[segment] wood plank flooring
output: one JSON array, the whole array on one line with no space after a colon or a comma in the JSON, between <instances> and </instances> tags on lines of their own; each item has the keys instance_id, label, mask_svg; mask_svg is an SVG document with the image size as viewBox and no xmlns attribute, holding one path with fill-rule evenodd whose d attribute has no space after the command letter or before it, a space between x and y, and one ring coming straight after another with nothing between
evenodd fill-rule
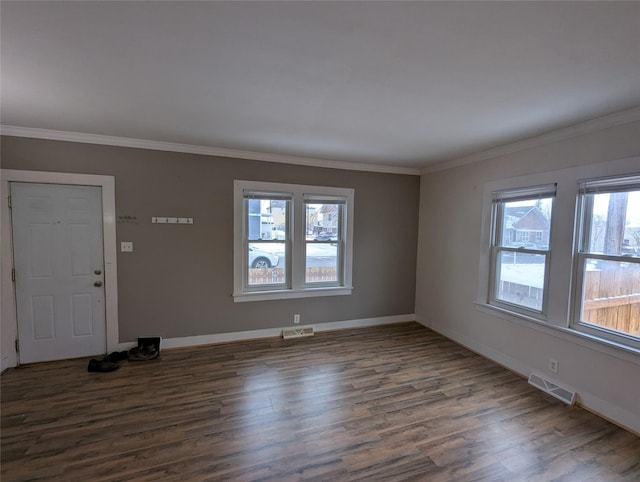
<instances>
[{"instance_id":1,"label":"wood plank flooring","mask_svg":"<svg viewBox=\"0 0 640 482\"><path fill-rule=\"evenodd\" d=\"M1 474L3 482L28 480L83 481L327 480L526 481L640 481L640 438L578 407L569 407L528 385L525 380L417 324L411 323L333 332L295 340L274 339L163 351L159 359L147 362L121 362L121 369L111 373L87 373L87 359L56 362L8 370L1 376Z\"/></svg>"}]
</instances>

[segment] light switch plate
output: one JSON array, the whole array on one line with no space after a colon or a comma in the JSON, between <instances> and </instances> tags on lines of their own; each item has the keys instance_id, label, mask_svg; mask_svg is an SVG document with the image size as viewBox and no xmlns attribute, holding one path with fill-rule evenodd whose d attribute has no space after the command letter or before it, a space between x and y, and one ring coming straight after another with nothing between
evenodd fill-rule
<instances>
[{"instance_id":1,"label":"light switch plate","mask_svg":"<svg viewBox=\"0 0 640 482\"><path fill-rule=\"evenodd\" d=\"M121 252L133 252L133 242L129 242L121 242Z\"/></svg>"}]
</instances>

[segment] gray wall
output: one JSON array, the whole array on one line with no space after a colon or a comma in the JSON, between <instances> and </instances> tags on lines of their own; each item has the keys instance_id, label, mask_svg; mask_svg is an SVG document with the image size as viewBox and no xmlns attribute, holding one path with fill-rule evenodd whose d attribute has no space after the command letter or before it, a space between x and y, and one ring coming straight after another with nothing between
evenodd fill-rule
<instances>
[{"instance_id":1,"label":"gray wall","mask_svg":"<svg viewBox=\"0 0 640 482\"><path fill-rule=\"evenodd\" d=\"M304 324L414 314L416 260L420 177L412 176L329 169L178 153L4 136L1 143L2 169L11 169L111 175L116 177L116 208L118 217L136 217L135 222L120 222L117 226L117 241L134 241L134 253L118 253L119 338L121 342L131 341L140 335L158 334L166 338L214 334L279 327L291 325L294 313L300 313ZM233 287L233 183L235 179L345 187L355 188L353 295L343 296L257 302L234 303L231 295ZM151 216L193 216L194 226L151 225Z\"/></svg>"},{"instance_id":2,"label":"gray wall","mask_svg":"<svg viewBox=\"0 0 640 482\"><path fill-rule=\"evenodd\" d=\"M478 163L424 175L421 182L420 227L417 278L416 314L419 321L432 327L453 339L527 376L533 371L545 373L576 389L585 405L640 432L640 356L618 351L612 355L580 337L549 328L544 330L531 323L518 323L487 311L480 310L475 303L478 291L478 274L480 253L483 188L486 182L568 168L576 168L640 155L640 123L636 122L556 142ZM550 356L560 361L560 374L548 373L547 362ZM561 222L573 225L573 210ZM640 161L634 171L640 171Z\"/></svg>"}]
</instances>

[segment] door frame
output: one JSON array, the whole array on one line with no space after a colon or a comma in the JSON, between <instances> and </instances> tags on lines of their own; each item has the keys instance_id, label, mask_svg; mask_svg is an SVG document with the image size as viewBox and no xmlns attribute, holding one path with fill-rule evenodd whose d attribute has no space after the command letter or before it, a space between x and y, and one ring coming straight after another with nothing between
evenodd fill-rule
<instances>
[{"instance_id":1,"label":"door frame","mask_svg":"<svg viewBox=\"0 0 640 482\"><path fill-rule=\"evenodd\" d=\"M0 192L5 193L2 199L0 227L3 234L0 249L1 316L0 325L1 338L0 342L1 370L19 365L19 359L15 350L15 341L18 337L18 329L15 290L15 283L12 282L11 273L13 266L13 256L11 215L8 204L9 182L78 185L101 187L102 195L103 242L104 258L105 295L106 353L117 351L119 342L118 331L117 265L115 190L115 178L114 176L0 169Z\"/></svg>"}]
</instances>

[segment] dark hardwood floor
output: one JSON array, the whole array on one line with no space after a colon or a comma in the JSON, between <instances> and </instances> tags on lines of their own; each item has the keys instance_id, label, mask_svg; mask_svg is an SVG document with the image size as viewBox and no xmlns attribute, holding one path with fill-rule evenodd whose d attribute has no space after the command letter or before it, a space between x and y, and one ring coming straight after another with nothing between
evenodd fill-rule
<instances>
[{"instance_id":1,"label":"dark hardwood floor","mask_svg":"<svg viewBox=\"0 0 640 482\"><path fill-rule=\"evenodd\" d=\"M578 407L569 407L528 385L525 380L417 324L406 324L333 332L295 340L274 339L163 351L159 359L147 362L121 362L121 369L111 373L87 373L87 359L48 363L9 370L1 376L1 473L3 481L40 480L78 481L121 480L149 481L170 480L308 480L545 481L640 481L640 438Z\"/></svg>"}]
</instances>

